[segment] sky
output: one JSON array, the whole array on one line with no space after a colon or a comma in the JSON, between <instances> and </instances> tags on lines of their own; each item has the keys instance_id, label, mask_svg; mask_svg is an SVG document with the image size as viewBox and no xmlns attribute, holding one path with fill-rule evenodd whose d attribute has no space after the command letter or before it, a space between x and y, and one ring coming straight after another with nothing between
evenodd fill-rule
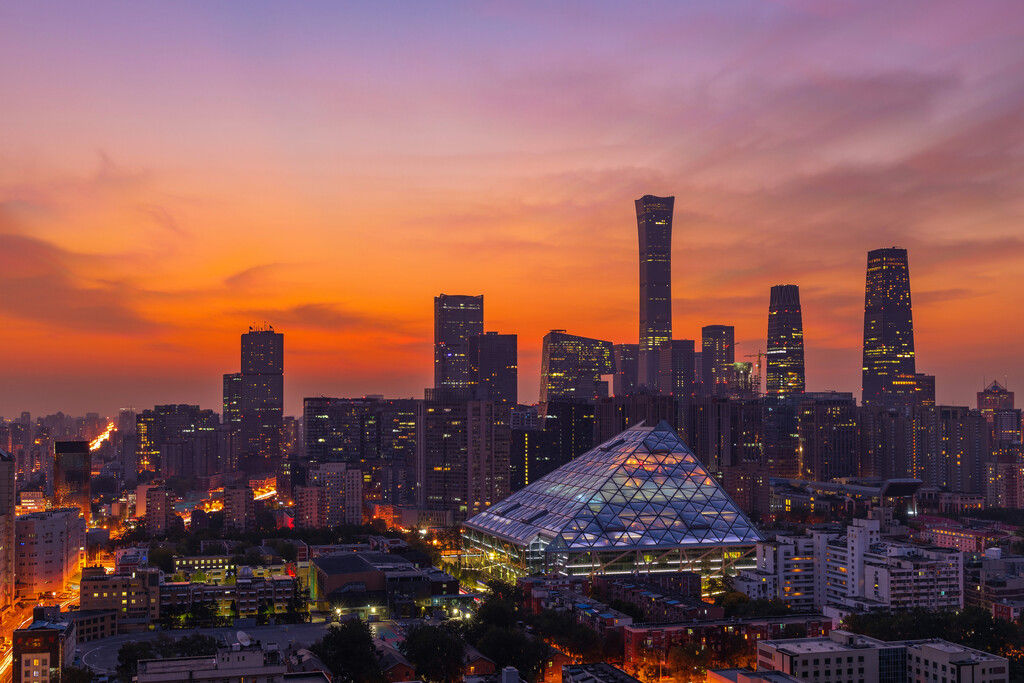
<instances>
[{"instance_id":1,"label":"sky","mask_svg":"<svg viewBox=\"0 0 1024 683\"><path fill-rule=\"evenodd\" d=\"M801 286L808 390L859 391L866 251L895 244L909 250L918 371L936 375L939 402L970 406L987 379L1023 382L1024 202L1024 9L1017 0L976 3L924 1L452 2L239 2L4 2L0 18L0 415L114 412L120 407L182 402L220 409L222 374L239 370L239 337L254 323L268 323L285 335L286 414L300 414L303 396L419 396L432 382L432 305L436 293L485 295L485 329L519 334L520 401L537 400L541 338L553 328L621 343L638 339L638 267L634 200L645 194L676 196L673 247L674 338L698 339L703 324L734 324L738 360L765 347L769 290L775 283Z\"/></svg>"}]
</instances>

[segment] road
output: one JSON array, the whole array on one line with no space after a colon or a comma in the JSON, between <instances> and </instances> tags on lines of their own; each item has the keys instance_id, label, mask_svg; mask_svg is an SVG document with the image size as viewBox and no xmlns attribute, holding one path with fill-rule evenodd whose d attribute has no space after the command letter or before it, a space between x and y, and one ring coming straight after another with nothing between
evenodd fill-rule
<instances>
[{"instance_id":1,"label":"road","mask_svg":"<svg viewBox=\"0 0 1024 683\"><path fill-rule=\"evenodd\" d=\"M238 628L209 628L205 629L154 631L113 636L105 639L79 643L83 663L98 674L113 674L116 668L118 652L121 646L127 642L136 642L156 639L161 633L177 639L184 636L198 634L213 636L226 646L237 642ZM301 624L247 627L243 630L254 640L259 640L264 646L275 642L282 651L293 642L309 645L323 637L328 625L324 623Z\"/></svg>"}]
</instances>

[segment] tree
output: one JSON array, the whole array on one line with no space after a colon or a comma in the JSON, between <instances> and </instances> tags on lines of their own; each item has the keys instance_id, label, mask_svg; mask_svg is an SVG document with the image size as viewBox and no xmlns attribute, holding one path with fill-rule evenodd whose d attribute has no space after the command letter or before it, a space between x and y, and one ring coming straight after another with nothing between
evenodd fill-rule
<instances>
[{"instance_id":1,"label":"tree","mask_svg":"<svg viewBox=\"0 0 1024 683\"><path fill-rule=\"evenodd\" d=\"M475 643L475 647L483 654L493 660L499 670L507 666L513 666L528 679L534 679L543 666L548 654L548 647L543 642L530 637L518 629L506 630L490 625Z\"/></svg>"},{"instance_id":2,"label":"tree","mask_svg":"<svg viewBox=\"0 0 1024 683\"><path fill-rule=\"evenodd\" d=\"M130 683L137 674L139 660L150 659L156 659L157 655L152 642L148 641L130 642L123 644L118 653L118 663L115 672L122 683Z\"/></svg>"},{"instance_id":3,"label":"tree","mask_svg":"<svg viewBox=\"0 0 1024 683\"><path fill-rule=\"evenodd\" d=\"M465 645L462 639L444 627L423 625L410 629L404 642L400 644L403 653L414 666L418 675L434 683L452 683L461 678L465 651Z\"/></svg>"},{"instance_id":4,"label":"tree","mask_svg":"<svg viewBox=\"0 0 1024 683\"><path fill-rule=\"evenodd\" d=\"M95 675L90 669L82 667L70 666L61 668L61 683L93 683Z\"/></svg>"},{"instance_id":5,"label":"tree","mask_svg":"<svg viewBox=\"0 0 1024 683\"><path fill-rule=\"evenodd\" d=\"M218 651L218 641L215 637L199 634L192 634L183 637L175 642L176 656L185 657L193 657L213 655Z\"/></svg>"},{"instance_id":6,"label":"tree","mask_svg":"<svg viewBox=\"0 0 1024 683\"><path fill-rule=\"evenodd\" d=\"M370 683L383 682L385 678L380 666L378 653L373 643L373 636L368 624L357 619L347 621L339 625L332 625L323 638L312 645L310 650L329 667L337 683Z\"/></svg>"}]
</instances>

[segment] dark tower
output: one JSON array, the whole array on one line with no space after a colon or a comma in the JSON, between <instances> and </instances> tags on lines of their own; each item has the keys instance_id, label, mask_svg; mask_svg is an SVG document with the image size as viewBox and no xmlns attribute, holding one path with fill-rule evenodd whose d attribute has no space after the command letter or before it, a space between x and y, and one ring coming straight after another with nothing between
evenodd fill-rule
<instances>
[{"instance_id":1,"label":"dark tower","mask_svg":"<svg viewBox=\"0 0 1024 683\"><path fill-rule=\"evenodd\" d=\"M483 334L483 296L451 295L442 294L434 298L434 392L452 398L468 398L470 384L469 337Z\"/></svg>"},{"instance_id":2,"label":"dark tower","mask_svg":"<svg viewBox=\"0 0 1024 683\"><path fill-rule=\"evenodd\" d=\"M490 401L514 405L518 404L517 334L499 334L495 332L488 332L484 334L468 337L471 395L472 400Z\"/></svg>"},{"instance_id":3,"label":"dark tower","mask_svg":"<svg viewBox=\"0 0 1024 683\"><path fill-rule=\"evenodd\" d=\"M242 470L248 472L264 472L273 465L273 460L281 457L281 434L283 426L283 334L276 333L271 326L264 327L250 327L249 332L241 336L241 382L239 428L239 450L242 457Z\"/></svg>"},{"instance_id":4,"label":"dark tower","mask_svg":"<svg viewBox=\"0 0 1024 683\"><path fill-rule=\"evenodd\" d=\"M78 508L87 525L91 524L91 454L89 441L55 441L54 484L55 507L61 508L70 507Z\"/></svg>"},{"instance_id":5,"label":"dark tower","mask_svg":"<svg viewBox=\"0 0 1024 683\"><path fill-rule=\"evenodd\" d=\"M658 388L660 365L658 355L662 344L672 339L671 262L671 239L674 197L659 197L647 195L635 201L639 236L639 259L640 293L638 375L640 386L654 389Z\"/></svg>"},{"instance_id":6,"label":"dark tower","mask_svg":"<svg viewBox=\"0 0 1024 683\"><path fill-rule=\"evenodd\" d=\"M735 360L734 327L723 325L710 325L702 328L702 394L728 396Z\"/></svg>"},{"instance_id":7,"label":"dark tower","mask_svg":"<svg viewBox=\"0 0 1024 683\"><path fill-rule=\"evenodd\" d=\"M805 387L804 354L802 320L798 285L778 285L771 288L770 303L768 318L766 394L777 396L787 396L804 393Z\"/></svg>"},{"instance_id":8,"label":"dark tower","mask_svg":"<svg viewBox=\"0 0 1024 683\"><path fill-rule=\"evenodd\" d=\"M906 249L892 247L868 252L866 283L864 327L862 399L863 405L907 409L915 403L915 356L908 261Z\"/></svg>"}]
</instances>

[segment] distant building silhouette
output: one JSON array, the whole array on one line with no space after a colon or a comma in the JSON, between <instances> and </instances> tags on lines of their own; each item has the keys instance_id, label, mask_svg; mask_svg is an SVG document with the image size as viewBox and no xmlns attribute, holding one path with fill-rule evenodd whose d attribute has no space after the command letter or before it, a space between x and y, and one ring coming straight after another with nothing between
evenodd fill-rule
<instances>
[{"instance_id":1,"label":"distant building silhouette","mask_svg":"<svg viewBox=\"0 0 1024 683\"><path fill-rule=\"evenodd\" d=\"M729 394L731 380L734 372L735 356L734 327L723 325L710 325L702 328L702 358L703 368L702 377L703 381L702 394L707 395L725 396Z\"/></svg>"},{"instance_id":2,"label":"distant building silhouette","mask_svg":"<svg viewBox=\"0 0 1024 683\"><path fill-rule=\"evenodd\" d=\"M804 346L801 309L798 285L776 285L771 288L768 322L766 383L766 394L774 396L786 396L803 393L805 389Z\"/></svg>"},{"instance_id":3,"label":"distant building silhouette","mask_svg":"<svg viewBox=\"0 0 1024 683\"><path fill-rule=\"evenodd\" d=\"M696 387L695 352L695 340L669 340L662 344L659 357L661 366L659 376L659 389L661 393L682 398L688 398L694 396ZM674 419L669 421L676 429L681 431ZM624 431L625 427L615 432Z\"/></svg>"},{"instance_id":4,"label":"distant building silhouette","mask_svg":"<svg viewBox=\"0 0 1024 683\"><path fill-rule=\"evenodd\" d=\"M544 336L542 353L540 399L542 404L552 401L591 401L608 396L608 383L601 377L612 373L612 342L566 334L565 330L553 330Z\"/></svg>"},{"instance_id":5,"label":"distant building silhouette","mask_svg":"<svg viewBox=\"0 0 1024 683\"><path fill-rule=\"evenodd\" d=\"M1015 409L1015 401L1014 392L1008 391L1007 387L994 379L983 391L977 393L977 408L988 421L993 422L995 411L1003 409Z\"/></svg>"},{"instance_id":6,"label":"distant building silhouette","mask_svg":"<svg viewBox=\"0 0 1024 683\"><path fill-rule=\"evenodd\" d=\"M868 252L865 298L862 387L862 404L868 406L876 405L908 411L916 402L916 372L910 284L907 250L893 247Z\"/></svg>"},{"instance_id":7,"label":"distant building silhouette","mask_svg":"<svg viewBox=\"0 0 1024 683\"><path fill-rule=\"evenodd\" d=\"M231 373L223 375L223 400L222 423L230 426L237 431L241 422L241 410L243 377L242 373Z\"/></svg>"},{"instance_id":8,"label":"distant building silhouette","mask_svg":"<svg viewBox=\"0 0 1024 683\"><path fill-rule=\"evenodd\" d=\"M283 334L277 333L270 326L250 328L249 332L241 336L241 364L242 384L240 408L241 415L239 433L240 468L245 472L271 471L282 455L281 442L281 433L283 425Z\"/></svg>"},{"instance_id":9,"label":"distant building silhouette","mask_svg":"<svg viewBox=\"0 0 1024 683\"><path fill-rule=\"evenodd\" d=\"M639 383L638 364L639 344L615 344L613 348L613 382L612 393L617 396L624 396L635 392Z\"/></svg>"},{"instance_id":10,"label":"distant building silhouette","mask_svg":"<svg viewBox=\"0 0 1024 683\"><path fill-rule=\"evenodd\" d=\"M88 527L91 523L91 500L90 483L92 478L90 445L88 441L74 441L55 441L54 484L55 508L78 508Z\"/></svg>"},{"instance_id":11,"label":"distant building silhouette","mask_svg":"<svg viewBox=\"0 0 1024 683\"><path fill-rule=\"evenodd\" d=\"M483 334L483 296L447 295L442 293L434 298L434 392L445 392L446 397L468 398L470 382L469 337Z\"/></svg>"},{"instance_id":12,"label":"distant building silhouette","mask_svg":"<svg viewBox=\"0 0 1024 683\"><path fill-rule=\"evenodd\" d=\"M671 244L674 197L660 197L646 195L635 202L638 226L639 246L640 306L638 367L639 386L657 389L660 369L658 354L663 343L672 339L671 258Z\"/></svg>"},{"instance_id":13,"label":"distant building silhouette","mask_svg":"<svg viewBox=\"0 0 1024 683\"><path fill-rule=\"evenodd\" d=\"M488 332L484 334L469 337L468 351L469 355L471 398L478 400L486 400L513 405L518 404L518 370L517 335Z\"/></svg>"}]
</instances>

